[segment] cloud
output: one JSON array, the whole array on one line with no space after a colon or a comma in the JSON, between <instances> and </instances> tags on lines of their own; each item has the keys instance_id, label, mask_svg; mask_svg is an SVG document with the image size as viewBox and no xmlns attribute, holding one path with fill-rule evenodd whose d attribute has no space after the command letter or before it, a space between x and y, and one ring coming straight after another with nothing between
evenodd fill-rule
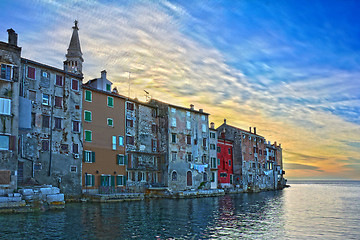
<instances>
[{"instance_id":1,"label":"cloud","mask_svg":"<svg viewBox=\"0 0 360 240\"><path fill-rule=\"evenodd\" d=\"M293 169L298 170L310 170L314 171L323 172L323 170L322 170L318 167L309 165L293 163L285 163L285 168L291 170Z\"/></svg>"},{"instance_id":2,"label":"cloud","mask_svg":"<svg viewBox=\"0 0 360 240\"><path fill-rule=\"evenodd\" d=\"M309 45L305 41L289 42L285 31L278 27L269 30L264 28L274 24L270 22L255 23L265 32L253 33L249 25L238 23L237 28L221 25L225 23L217 4L197 4L209 17L202 19L187 7L167 1L152 2L142 1L137 2L129 1L113 2L87 1L83 0L59 2L58 1L37 1L32 10L30 3L26 7L26 11L33 14L34 30L24 31L19 35L24 57L61 68L69 42L74 18L79 18L80 38L85 61L84 65L85 81L99 76L101 70L106 69L110 79L122 94L128 95L129 82L131 89L130 96L142 99L144 88L151 93L152 97L187 107L191 103L211 114L211 120L219 125L225 117L229 123L246 129L250 126L256 126L259 133L269 140L281 142L284 148L284 160L290 171L303 168L318 173L322 171L329 173L343 170L343 164L340 160L352 157L360 160L360 152L357 144L360 134L359 122L360 88L358 82L360 72L355 70L338 69L328 64L314 64L302 59L297 54ZM244 9L237 8L234 14L247 18ZM242 30L241 41L234 40L237 32ZM289 20L289 15L279 10L280 15ZM312 57L311 52L300 56ZM296 32L300 35L302 29L296 28ZM271 11L266 10L266 14L273 15ZM36 8L44 9L40 14ZM286 26L290 27L291 23L287 21ZM211 38L218 33L218 38Z\"/></svg>"}]
</instances>

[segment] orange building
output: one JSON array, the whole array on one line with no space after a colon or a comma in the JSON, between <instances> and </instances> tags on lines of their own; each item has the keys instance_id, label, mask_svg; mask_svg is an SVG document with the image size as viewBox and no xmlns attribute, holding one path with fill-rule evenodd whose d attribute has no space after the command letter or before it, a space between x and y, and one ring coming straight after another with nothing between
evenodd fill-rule
<instances>
[{"instance_id":1,"label":"orange building","mask_svg":"<svg viewBox=\"0 0 360 240\"><path fill-rule=\"evenodd\" d=\"M112 83L106 79L106 71L101 71L101 78L94 79L89 81L83 85L83 140L84 144L83 149L82 182L83 192L89 192L93 193L102 192L112 192L126 187L126 171L127 159L125 153L125 106L126 98L118 94L116 90L111 91L111 87Z\"/></svg>"}]
</instances>

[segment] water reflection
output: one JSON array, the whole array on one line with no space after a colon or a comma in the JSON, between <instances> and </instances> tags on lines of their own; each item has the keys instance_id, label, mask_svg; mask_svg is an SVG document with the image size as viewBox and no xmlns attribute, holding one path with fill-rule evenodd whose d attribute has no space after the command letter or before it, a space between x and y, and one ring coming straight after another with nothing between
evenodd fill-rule
<instances>
[{"instance_id":1,"label":"water reflection","mask_svg":"<svg viewBox=\"0 0 360 240\"><path fill-rule=\"evenodd\" d=\"M184 239L359 239L360 233L360 208L358 199L360 195L360 185L294 184L291 188L281 191L252 194L244 194L228 195L221 197L177 200L173 199L161 199L132 202L101 204L69 204L64 211L58 211L32 214L0 215L0 239L149 239L167 239L171 238Z\"/></svg>"}]
</instances>

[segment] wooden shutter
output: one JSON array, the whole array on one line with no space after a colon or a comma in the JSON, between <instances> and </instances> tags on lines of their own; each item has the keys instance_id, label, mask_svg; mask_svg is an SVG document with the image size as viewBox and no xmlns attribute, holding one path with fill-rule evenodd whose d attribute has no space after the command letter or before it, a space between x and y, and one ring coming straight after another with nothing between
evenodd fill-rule
<instances>
[{"instance_id":1,"label":"wooden shutter","mask_svg":"<svg viewBox=\"0 0 360 240\"><path fill-rule=\"evenodd\" d=\"M115 176L111 176L111 186L115 186Z\"/></svg>"},{"instance_id":2,"label":"wooden shutter","mask_svg":"<svg viewBox=\"0 0 360 240\"><path fill-rule=\"evenodd\" d=\"M95 152L91 152L91 157L92 155L91 159L93 164L95 161Z\"/></svg>"},{"instance_id":3,"label":"wooden shutter","mask_svg":"<svg viewBox=\"0 0 360 240\"><path fill-rule=\"evenodd\" d=\"M124 163L127 167L128 163L128 156L126 154L124 157Z\"/></svg>"},{"instance_id":4,"label":"wooden shutter","mask_svg":"<svg viewBox=\"0 0 360 240\"><path fill-rule=\"evenodd\" d=\"M95 186L95 175L91 175L91 185L94 186Z\"/></svg>"},{"instance_id":5,"label":"wooden shutter","mask_svg":"<svg viewBox=\"0 0 360 240\"><path fill-rule=\"evenodd\" d=\"M9 141L9 150L17 151L16 150L16 136L10 136Z\"/></svg>"},{"instance_id":6,"label":"wooden shutter","mask_svg":"<svg viewBox=\"0 0 360 240\"><path fill-rule=\"evenodd\" d=\"M83 162L87 161L86 160L86 151L83 151Z\"/></svg>"},{"instance_id":7,"label":"wooden shutter","mask_svg":"<svg viewBox=\"0 0 360 240\"><path fill-rule=\"evenodd\" d=\"M13 69L13 81L17 82L19 77L19 68L16 66L14 66Z\"/></svg>"}]
</instances>

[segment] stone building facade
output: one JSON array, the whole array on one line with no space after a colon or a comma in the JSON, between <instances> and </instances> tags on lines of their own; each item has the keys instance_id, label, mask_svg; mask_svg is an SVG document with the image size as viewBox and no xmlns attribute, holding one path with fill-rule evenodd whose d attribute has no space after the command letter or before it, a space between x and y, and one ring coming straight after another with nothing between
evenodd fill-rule
<instances>
[{"instance_id":1,"label":"stone building facade","mask_svg":"<svg viewBox=\"0 0 360 240\"><path fill-rule=\"evenodd\" d=\"M217 131L216 131L214 123L212 123L210 124L209 133L209 155L210 175L210 188L212 189L216 189L218 186L218 170L217 151L217 146L218 138Z\"/></svg>"},{"instance_id":2,"label":"stone building facade","mask_svg":"<svg viewBox=\"0 0 360 240\"><path fill-rule=\"evenodd\" d=\"M127 188L133 191L138 191L143 192L148 187L155 186L159 186L162 178L161 165L162 160L161 159L159 136L159 120L157 114L157 107L138 101L135 99L127 99L125 116L126 120L126 150L128 158L127 173Z\"/></svg>"},{"instance_id":3,"label":"stone building facade","mask_svg":"<svg viewBox=\"0 0 360 240\"><path fill-rule=\"evenodd\" d=\"M160 149L164 154L162 165L163 177L162 182L172 190L175 191L190 189L205 188L210 188L209 178L210 174L209 157L209 129L208 114L201 109L195 110L193 105L188 108L172 105L153 99L149 103L159 108L159 125L161 138Z\"/></svg>"},{"instance_id":4,"label":"stone building facade","mask_svg":"<svg viewBox=\"0 0 360 240\"><path fill-rule=\"evenodd\" d=\"M111 87L112 83L107 78L105 70L101 72L101 78L94 79L89 81L83 85L83 143L84 145L82 171L82 188L84 193L109 193L114 191L124 189L126 185L126 170L127 160L125 152L125 106L126 98L120 95Z\"/></svg>"},{"instance_id":5,"label":"stone building facade","mask_svg":"<svg viewBox=\"0 0 360 240\"><path fill-rule=\"evenodd\" d=\"M18 154L17 149L19 117L19 81L21 78L21 48L17 46L17 35L13 29L8 29L8 43L0 42L0 63L1 67L0 80L0 188L5 188L16 189L18 177Z\"/></svg>"},{"instance_id":6,"label":"stone building facade","mask_svg":"<svg viewBox=\"0 0 360 240\"><path fill-rule=\"evenodd\" d=\"M21 60L21 65L22 77L20 83L20 107L19 154L19 169L21 169L23 183L42 184L49 184L60 187L61 191L67 194L81 194L81 183L82 135L81 124L82 92L81 87L83 78L81 65L83 61L78 36L78 28L76 22L69 47L67 56L72 55L72 64L77 67L68 67L68 58L64 63L64 70L23 58Z\"/></svg>"}]
</instances>

